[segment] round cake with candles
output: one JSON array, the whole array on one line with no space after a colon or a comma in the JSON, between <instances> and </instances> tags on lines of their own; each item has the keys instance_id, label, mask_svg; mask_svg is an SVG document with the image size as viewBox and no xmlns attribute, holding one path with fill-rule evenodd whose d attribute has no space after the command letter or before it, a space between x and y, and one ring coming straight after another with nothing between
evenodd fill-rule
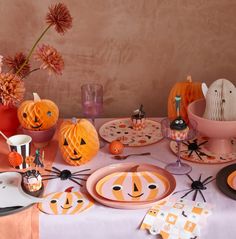
<instances>
[{"instance_id":1,"label":"round cake with candles","mask_svg":"<svg viewBox=\"0 0 236 239\"><path fill-rule=\"evenodd\" d=\"M143 105L141 105L140 108L134 111L132 116L131 117L132 122L132 126L134 130L141 130L145 128L145 121L146 117L145 116L145 112L143 110Z\"/></svg>"},{"instance_id":2,"label":"round cake with candles","mask_svg":"<svg viewBox=\"0 0 236 239\"><path fill-rule=\"evenodd\" d=\"M22 182L22 187L25 192L29 194L34 196L38 196L39 191L41 194L41 191L43 187L42 178L40 173L39 172L39 171L32 169L34 170L29 170L24 173L22 177L23 177Z\"/></svg>"}]
</instances>

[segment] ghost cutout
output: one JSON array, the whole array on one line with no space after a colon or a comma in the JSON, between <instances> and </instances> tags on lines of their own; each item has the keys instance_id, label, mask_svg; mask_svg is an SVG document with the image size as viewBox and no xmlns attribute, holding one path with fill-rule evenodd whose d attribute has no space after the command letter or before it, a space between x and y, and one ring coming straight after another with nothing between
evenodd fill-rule
<instances>
[{"instance_id":1,"label":"ghost cutout","mask_svg":"<svg viewBox=\"0 0 236 239\"><path fill-rule=\"evenodd\" d=\"M206 106L205 111L203 115L203 117L211 120L222 121L231 121L236 120L236 89L235 87L229 80L225 79L218 79L211 84L206 94Z\"/></svg>"}]
</instances>

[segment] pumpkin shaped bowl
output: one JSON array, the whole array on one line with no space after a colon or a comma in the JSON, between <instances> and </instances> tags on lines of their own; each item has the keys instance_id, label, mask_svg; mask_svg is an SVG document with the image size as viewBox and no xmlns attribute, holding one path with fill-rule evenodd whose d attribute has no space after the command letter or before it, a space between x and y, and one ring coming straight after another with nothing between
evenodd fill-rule
<instances>
[{"instance_id":1,"label":"pumpkin shaped bowl","mask_svg":"<svg viewBox=\"0 0 236 239\"><path fill-rule=\"evenodd\" d=\"M44 130L36 131L28 129L22 128L23 133L27 135L31 136L33 144L34 144L35 148L42 148L47 146L52 139L55 133L57 125L55 124L54 126L48 129Z\"/></svg>"},{"instance_id":2,"label":"pumpkin shaped bowl","mask_svg":"<svg viewBox=\"0 0 236 239\"><path fill-rule=\"evenodd\" d=\"M236 121L219 121L203 118L204 110L205 112L206 103L205 99L200 99L191 103L188 107L188 116L190 120L193 120L197 122L197 130L201 135L206 137L210 139L208 141L205 145L206 148L211 152L218 154L225 154L230 153L234 150L231 143L231 139L236 136Z\"/></svg>"}]
</instances>

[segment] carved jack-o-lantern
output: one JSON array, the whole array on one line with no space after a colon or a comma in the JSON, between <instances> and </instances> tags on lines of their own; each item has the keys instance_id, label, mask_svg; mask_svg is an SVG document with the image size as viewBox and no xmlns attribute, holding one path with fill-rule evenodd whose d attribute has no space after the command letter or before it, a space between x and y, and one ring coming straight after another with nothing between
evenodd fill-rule
<instances>
[{"instance_id":1,"label":"carved jack-o-lantern","mask_svg":"<svg viewBox=\"0 0 236 239\"><path fill-rule=\"evenodd\" d=\"M72 192L72 187L69 188L64 191L66 192L60 192L52 193L46 196L44 201L38 205L39 209L43 212L49 214L55 215L66 214L77 214L91 207L93 204L90 200L81 193L77 191L78 192Z\"/></svg>"},{"instance_id":2,"label":"carved jack-o-lantern","mask_svg":"<svg viewBox=\"0 0 236 239\"><path fill-rule=\"evenodd\" d=\"M84 164L91 160L97 153L99 149L99 141L97 132L93 125L89 121L85 119L79 119L73 118L72 120L68 120L63 122L60 128L59 133L59 146L63 157L66 162L72 165L77 166Z\"/></svg>"},{"instance_id":3,"label":"carved jack-o-lantern","mask_svg":"<svg viewBox=\"0 0 236 239\"><path fill-rule=\"evenodd\" d=\"M34 100L27 100L23 102L22 103L18 109L18 118L23 128L31 130L45 130L50 128L54 126L55 125L57 121L59 116L59 112L58 108L55 103L50 100L44 99L40 99L37 93L33 93L34 97Z\"/></svg>"},{"instance_id":4,"label":"carved jack-o-lantern","mask_svg":"<svg viewBox=\"0 0 236 239\"><path fill-rule=\"evenodd\" d=\"M119 172L108 175L99 181L96 187L96 191L102 196L108 199L118 201L149 201L154 200L161 197L166 191L169 186L167 179L160 175L155 172L144 171L142 172Z\"/></svg>"},{"instance_id":5,"label":"carved jack-o-lantern","mask_svg":"<svg viewBox=\"0 0 236 239\"><path fill-rule=\"evenodd\" d=\"M226 121L229 120L236 120L236 109L235 105L236 101L236 89L234 85L229 81L225 79L218 79L211 84L207 92L206 97L206 106L205 111L203 117L212 120Z\"/></svg>"}]
</instances>

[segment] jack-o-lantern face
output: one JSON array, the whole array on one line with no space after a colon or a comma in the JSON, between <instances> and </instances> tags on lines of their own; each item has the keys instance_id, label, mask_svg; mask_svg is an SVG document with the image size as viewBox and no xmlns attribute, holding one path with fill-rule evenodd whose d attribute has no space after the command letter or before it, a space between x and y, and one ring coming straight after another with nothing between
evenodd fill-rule
<instances>
[{"instance_id":1,"label":"jack-o-lantern face","mask_svg":"<svg viewBox=\"0 0 236 239\"><path fill-rule=\"evenodd\" d=\"M163 197L169 187L169 183L167 179L155 172L144 171L146 172L124 172L114 173L107 176L103 178L98 182L96 186L96 190L101 196L111 200L120 201L148 201L160 199L162 197Z\"/></svg>"},{"instance_id":2,"label":"jack-o-lantern face","mask_svg":"<svg viewBox=\"0 0 236 239\"><path fill-rule=\"evenodd\" d=\"M93 206L93 202L90 201L86 196L79 192L71 192L71 191L73 187L71 187L62 192L52 193L46 196L44 201L38 205L39 209L43 212L49 214L57 215L64 214L77 214Z\"/></svg>"},{"instance_id":3,"label":"jack-o-lantern face","mask_svg":"<svg viewBox=\"0 0 236 239\"><path fill-rule=\"evenodd\" d=\"M22 102L18 110L18 118L23 128L31 130L45 130L50 128L55 125L57 121L59 116L59 112L58 108L55 103L50 100L44 99L41 100L38 95L34 92L34 101L29 100Z\"/></svg>"},{"instance_id":4,"label":"jack-o-lantern face","mask_svg":"<svg viewBox=\"0 0 236 239\"><path fill-rule=\"evenodd\" d=\"M77 166L85 163L92 159L97 153L99 149L99 141L98 136L96 130L92 124L88 120L82 119L80 120L74 119L71 121L64 121L61 126L59 132L59 146L63 157L66 162L72 165Z\"/></svg>"}]
</instances>

